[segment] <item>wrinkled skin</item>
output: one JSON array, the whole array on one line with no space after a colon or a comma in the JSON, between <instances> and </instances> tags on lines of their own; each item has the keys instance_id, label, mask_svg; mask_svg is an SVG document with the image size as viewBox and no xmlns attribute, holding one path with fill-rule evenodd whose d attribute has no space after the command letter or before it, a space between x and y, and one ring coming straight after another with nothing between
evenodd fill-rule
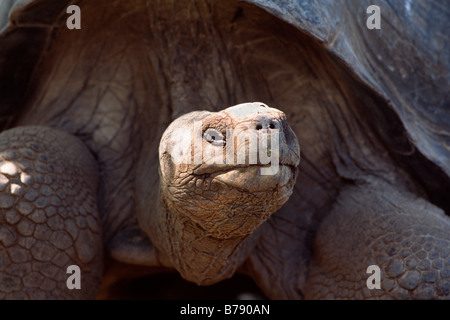
<instances>
[{"instance_id":1,"label":"wrinkled skin","mask_svg":"<svg viewBox=\"0 0 450 320\"><path fill-rule=\"evenodd\" d=\"M161 196L158 147L167 125L182 115L195 110L217 111L244 101L262 101L283 111L302 146L302 162L291 198L252 233L254 243L236 266L236 272L250 275L268 298L310 299L327 298L450 298L450 222L444 211L427 199L428 187L417 178L410 166L403 166L385 139L386 133L379 120L386 107L385 102L349 76L348 71L313 41L292 27L249 4L204 1L170 2L137 1L130 4L119 2L82 1L83 29L75 32L64 28L64 14L41 22L40 26L54 26L42 46L38 64L24 60L23 65L33 65L31 79L22 98L2 100L19 105L20 111L10 115L8 127L18 127L0 134L3 161L0 226L1 230L0 283L0 298L94 298L102 277L101 253L123 262L144 265L149 269L164 266L183 272L142 217L152 217L164 227L169 221L156 217L155 204ZM65 289L66 266L77 263L89 279L80 292ZM366 268L374 263L382 270L381 290L368 290ZM26 10L13 17L18 28L6 32L1 40L15 39L25 24L39 15L26 15ZM195 272L188 271L184 276L202 284ZM45 158L27 153L31 149L45 154ZM34 31L45 36L46 27ZM428 168L432 165L423 160L420 165ZM396 124L397 119L391 114L389 120Z\"/></svg>"},{"instance_id":2,"label":"wrinkled skin","mask_svg":"<svg viewBox=\"0 0 450 320\"><path fill-rule=\"evenodd\" d=\"M287 123L285 115L280 111L259 103L247 103L226 109L218 113L204 112L193 112L181 117L172 123L164 133L160 143L159 153L160 161L160 205L150 212L143 207L138 207L139 223L159 252L160 260L169 262L166 266L175 267L185 279L203 285L212 284L230 277L246 259L258 240L258 233L253 232L285 203L293 192L300 155L300 151L297 139ZM263 140L272 141L272 135L276 135L276 144L268 148L249 148L250 140L258 143ZM266 154L277 154L275 171L273 164L262 163L257 149L263 150ZM227 153L245 156L241 162L232 158L226 159ZM205 133L196 140L195 122L200 124L198 134ZM174 162L174 157L181 149L184 155Z\"/></svg>"}]
</instances>

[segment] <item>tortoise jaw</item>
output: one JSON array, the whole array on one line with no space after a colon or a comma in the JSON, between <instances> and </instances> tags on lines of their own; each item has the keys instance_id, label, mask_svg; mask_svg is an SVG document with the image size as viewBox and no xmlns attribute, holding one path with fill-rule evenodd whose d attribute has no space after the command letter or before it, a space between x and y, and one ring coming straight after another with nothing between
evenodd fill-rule
<instances>
[{"instance_id":1,"label":"tortoise jaw","mask_svg":"<svg viewBox=\"0 0 450 320\"><path fill-rule=\"evenodd\" d=\"M275 168L275 171L272 171L273 174L276 174L278 170L277 169L283 166L290 168L291 172L295 173L297 169L298 163L293 163L289 161L285 161L277 164L278 165L270 164L231 164L233 165L225 164L202 164L197 166L193 169L192 174L196 176L208 175L213 177L218 175L224 173L243 168L257 167L261 169ZM265 175L271 175L269 174L262 174Z\"/></svg>"},{"instance_id":2,"label":"tortoise jaw","mask_svg":"<svg viewBox=\"0 0 450 320\"><path fill-rule=\"evenodd\" d=\"M194 168L193 173L193 175L199 176L206 175L215 175L217 174L229 172L229 171L241 168L247 168L251 166L256 166L258 165L239 164L235 164L231 165L227 164L201 164Z\"/></svg>"}]
</instances>

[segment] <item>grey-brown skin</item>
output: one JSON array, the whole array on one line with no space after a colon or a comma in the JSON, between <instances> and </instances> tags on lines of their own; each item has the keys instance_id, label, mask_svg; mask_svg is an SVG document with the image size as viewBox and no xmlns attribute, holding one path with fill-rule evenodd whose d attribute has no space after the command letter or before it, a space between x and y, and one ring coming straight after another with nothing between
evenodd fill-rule
<instances>
[{"instance_id":1,"label":"grey-brown skin","mask_svg":"<svg viewBox=\"0 0 450 320\"><path fill-rule=\"evenodd\" d=\"M142 206L138 212L139 223L159 252L168 267L174 267L187 280L203 285L212 284L231 277L247 258L257 242L259 234L254 231L285 203L292 194L297 174L297 167L300 161L300 149L296 136L288 125L284 113L261 103L245 103L216 113L208 112L193 112L183 116L173 122L164 133L159 148L160 174L160 201L150 211ZM277 135L278 145L266 148L249 148L249 140L243 140L243 136L255 135L254 141L258 142L258 132L267 133L266 139L270 140L272 135ZM264 174L261 169L275 164L261 164L261 159L257 156L254 164L250 159L252 152L258 153L277 154L276 161L277 169ZM233 155L241 153L247 158L239 164L237 159L231 159L226 164L227 146ZM201 125L197 144L203 144L201 149L195 146L195 121ZM177 161L173 159L174 153L184 149L185 155ZM218 135L215 139L207 141L209 133ZM235 137L227 136L227 131L233 130Z\"/></svg>"},{"instance_id":2,"label":"grey-brown skin","mask_svg":"<svg viewBox=\"0 0 450 320\"><path fill-rule=\"evenodd\" d=\"M450 295L450 222L443 210L429 201L423 184L414 179L414 172L402 165L384 137L391 138L388 124L395 119L381 116L383 103L362 86L317 43L294 28L253 6L235 1L77 1L82 10L83 29L76 31L66 29L63 0L60 11L45 10L56 1L39 0L41 5L19 10L10 17L15 23L0 36L0 64L7 67L0 75L7 84L26 75L27 86L18 86L1 98L9 107L1 112L13 129L0 133L2 161L15 161L15 169L8 165L2 175L0 241L0 298L94 298L103 274L101 256L109 256L116 260L147 267L176 265L149 238L143 230L145 217L151 216L161 195L158 150L162 135L172 121L189 112L206 109L212 113L245 101L262 101L283 111L302 146L302 161L293 193L287 202L252 233L259 239L246 259L235 271L251 276L267 297L275 299L365 299L408 299L413 298L448 299ZM65 288L66 268L72 264L80 265L82 273L82 290L69 290ZM377 263L382 273L380 290L367 290L367 266ZM53 149L46 161L56 161L52 168L43 159L22 153L22 149L34 148L31 144ZM34 180L33 185L21 180L22 170ZM28 74L7 66L28 66ZM26 49L19 64L17 47ZM66 186L67 192L58 196L60 203L53 196Z\"/></svg>"},{"instance_id":3,"label":"grey-brown skin","mask_svg":"<svg viewBox=\"0 0 450 320\"><path fill-rule=\"evenodd\" d=\"M62 131L44 127L30 126L16 128L3 132L0 136L0 175L1 183L0 206L0 299L77 299L95 296L102 277L103 258L102 229L97 203L98 167L95 160L85 146L76 138ZM66 283L69 275L66 271L69 265L79 265L83 277L82 290L68 290Z\"/></svg>"}]
</instances>

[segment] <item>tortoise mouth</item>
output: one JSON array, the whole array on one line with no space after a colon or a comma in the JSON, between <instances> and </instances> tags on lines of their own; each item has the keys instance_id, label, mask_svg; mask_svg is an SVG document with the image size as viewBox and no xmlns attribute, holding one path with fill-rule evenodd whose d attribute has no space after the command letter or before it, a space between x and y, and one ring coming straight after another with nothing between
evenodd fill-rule
<instances>
[{"instance_id":1,"label":"tortoise mouth","mask_svg":"<svg viewBox=\"0 0 450 320\"><path fill-rule=\"evenodd\" d=\"M292 182L296 177L297 167L293 165L278 164L278 166L262 165L243 165L227 167L207 172L209 173L203 172L207 177L221 182L230 187L236 188L240 190L246 190L250 192L256 192L265 191L292 185L293 186Z\"/></svg>"},{"instance_id":2,"label":"tortoise mouth","mask_svg":"<svg viewBox=\"0 0 450 320\"><path fill-rule=\"evenodd\" d=\"M264 175L273 175L277 174L282 167L287 167L293 175L295 173L298 167L294 164L286 163L281 162L275 165L273 164L265 164L267 165L259 164L236 164L232 165L226 164L203 164L196 167L193 171L193 175L198 176L202 176L206 175L212 177L233 171L237 171L242 172L246 169L255 168L264 169L277 168L278 170L273 172L273 174L261 174Z\"/></svg>"}]
</instances>

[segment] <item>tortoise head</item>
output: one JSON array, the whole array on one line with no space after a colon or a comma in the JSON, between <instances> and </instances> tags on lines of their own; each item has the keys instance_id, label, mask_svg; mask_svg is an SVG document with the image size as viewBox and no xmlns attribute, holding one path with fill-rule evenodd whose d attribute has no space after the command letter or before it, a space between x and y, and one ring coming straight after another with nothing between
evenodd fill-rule
<instances>
[{"instance_id":1,"label":"tortoise head","mask_svg":"<svg viewBox=\"0 0 450 320\"><path fill-rule=\"evenodd\" d=\"M148 234L155 246L166 254L172 265L187 279L203 284L215 282L231 275L246 256L245 250L235 250L240 247L250 248L251 244L242 245L245 240L265 221L286 202L292 193L300 160L300 148L297 138L287 123L285 113L261 103L245 103L215 113L203 111L189 113L175 120L166 130L161 140L159 149L160 173L161 214L154 218L159 220Z\"/></svg>"}]
</instances>

